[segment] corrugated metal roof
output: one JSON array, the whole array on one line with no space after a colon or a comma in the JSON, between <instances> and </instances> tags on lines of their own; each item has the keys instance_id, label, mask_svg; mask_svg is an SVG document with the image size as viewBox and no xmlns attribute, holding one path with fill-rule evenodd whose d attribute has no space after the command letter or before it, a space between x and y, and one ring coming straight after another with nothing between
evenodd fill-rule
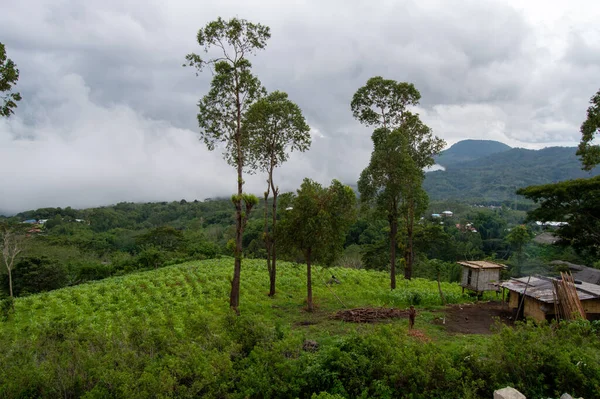
<instances>
[{"instance_id":1,"label":"corrugated metal roof","mask_svg":"<svg viewBox=\"0 0 600 399\"><path fill-rule=\"evenodd\" d=\"M500 286L536 299L546 303L554 303L554 289L551 278L541 278L531 276L533 277L524 277L503 282ZM599 285L582 282L581 284L575 284L580 301L598 298L600 297L600 287Z\"/></svg>"},{"instance_id":2,"label":"corrugated metal roof","mask_svg":"<svg viewBox=\"0 0 600 399\"><path fill-rule=\"evenodd\" d=\"M501 269L505 267L504 265L488 261L459 261L458 264L471 268L480 269Z\"/></svg>"}]
</instances>

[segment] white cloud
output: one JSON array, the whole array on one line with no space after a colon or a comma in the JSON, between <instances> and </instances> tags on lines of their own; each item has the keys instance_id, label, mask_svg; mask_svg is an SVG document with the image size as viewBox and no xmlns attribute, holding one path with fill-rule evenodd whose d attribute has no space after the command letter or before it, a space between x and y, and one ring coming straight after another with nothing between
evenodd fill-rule
<instances>
[{"instance_id":1,"label":"white cloud","mask_svg":"<svg viewBox=\"0 0 600 399\"><path fill-rule=\"evenodd\" d=\"M312 128L313 147L307 154L295 154L276 174L283 191L297 188L305 176L327 184L333 177L352 183L367 164L371 150L370 131L353 120L348 106L353 93L373 75L413 82L423 95L419 111L425 121L450 144L465 138L495 139L516 147L537 148L552 145L576 145L589 99L599 86L600 66L596 17L600 6L595 0L552 1L536 0L459 0L387 1L374 4L357 1L207 1L66 0L21 0L1 9L0 37L22 73L17 87L25 97L13 118L0 121L1 211L15 211L42 206L87 206L129 201L193 199L232 194L235 189L235 173L216 152L208 152L197 138L196 102L206 91L211 77L209 71L196 78L192 70L181 67L186 53L200 50L195 40L197 29L218 16L226 18L237 16L272 27L272 36L267 48L252 59L255 71L269 90L285 90L302 109ZM264 189L264 176L247 176L247 191L261 193Z\"/></svg>"}]
</instances>

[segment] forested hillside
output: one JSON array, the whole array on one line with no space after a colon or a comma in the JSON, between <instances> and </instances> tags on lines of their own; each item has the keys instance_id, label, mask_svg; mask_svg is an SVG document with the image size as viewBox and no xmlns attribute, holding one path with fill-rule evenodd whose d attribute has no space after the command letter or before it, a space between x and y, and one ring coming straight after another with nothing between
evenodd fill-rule
<instances>
[{"instance_id":1,"label":"forested hillside","mask_svg":"<svg viewBox=\"0 0 600 399\"><path fill-rule=\"evenodd\" d=\"M501 142L490 140L470 140L463 140L456 143L436 157L436 163L445 167L459 163L465 162L488 156L494 154L510 150L511 147Z\"/></svg>"},{"instance_id":2,"label":"forested hillside","mask_svg":"<svg viewBox=\"0 0 600 399\"><path fill-rule=\"evenodd\" d=\"M428 172L423 186L432 200L448 200L453 199L468 200L472 202L495 202L507 201L514 202L516 189L532 185L547 184L570 179L587 177L598 175L599 171L586 172L581 169L581 165L575 153L576 147L551 147L538 150L531 150L516 148L481 157L464 162L452 163L447 166L445 171ZM470 146L471 150L477 153L476 146Z\"/></svg>"}]
</instances>

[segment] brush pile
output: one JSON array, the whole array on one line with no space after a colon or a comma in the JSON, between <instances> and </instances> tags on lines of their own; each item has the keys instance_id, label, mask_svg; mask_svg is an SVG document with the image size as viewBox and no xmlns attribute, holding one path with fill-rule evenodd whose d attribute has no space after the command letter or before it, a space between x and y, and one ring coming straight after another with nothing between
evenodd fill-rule
<instances>
[{"instance_id":1,"label":"brush pile","mask_svg":"<svg viewBox=\"0 0 600 399\"><path fill-rule=\"evenodd\" d=\"M408 311L399 309L389 308L354 308L356 309L341 310L330 317L333 319L342 320L347 322L362 323L370 323L392 318L408 318Z\"/></svg>"}]
</instances>

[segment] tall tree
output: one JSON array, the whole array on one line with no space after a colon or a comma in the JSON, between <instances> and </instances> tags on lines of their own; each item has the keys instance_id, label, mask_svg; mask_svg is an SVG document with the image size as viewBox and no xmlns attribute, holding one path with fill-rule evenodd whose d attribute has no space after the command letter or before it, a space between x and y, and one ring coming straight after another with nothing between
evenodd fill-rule
<instances>
[{"instance_id":1,"label":"tall tree","mask_svg":"<svg viewBox=\"0 0 600 399\"><path fill-rule=\"evenodd\" d=\"M595 137L600 131L600 89L590 100L590 106L587 110L587 118L581 126L580 130L582 135L580 143L578 147L577 155L580 157L584 170L590 170L600 163L600 144L592 144Z\"/></svg>"},{"instance_id":2,"label":"tall tree","mask_svg":"<svg viewBox=\"0 0 600 399\"><path fill-rule=\"evenodd\" d=\"M344 185L334 179L329 187L325 188L310 179L305 179L297 193L284 199L281 204L287 208L282 216L278 231L283 246L300 251L303 255L307 265L307 310L312 312L314 308L312 294L312 262L316 260L326 264L332 264L342 251L347 233L356 216L356 196L350 187Z\"/></svg>"},{"instance_id":3,"label":"tall tree","mask_svg":"<svg viewBox=\"0 0 600 399\"><path fill-rule=\"evenodd\" d=\"M19 76L19 71L13 61L7 58L7 56L4 44L0 43L0 117L8 117L15 112L13 109L17 107L17 102L21 100L21 95L17 92L11 92L12 86L17 83Z\"/></svg>"},{"instance_id":4,"label":"tall tree","mask_svg":"<svg viewBox=\"0 0 600 399\"><path fill-rule=\"evenodd\" d=\"M269 296L274 296L276 291L276 236L271 233L275 231L277 220L277 203L279 188L275 184L273 178L274 169L287 161L290 151L306 151L311 143L309 128L299 107L288 99L287 93L276 91L259 100L250 107L245 117L243 127L250 140L251 153L255 164L261 171L267 173L267 189L264 193L264 237L267 255L267 266L270 282ZM270 192L273 194L271 229L268 225L268 208L267 204Z\"/></svg>"},{"instance_id":5,"label":"tall tree","mask_svg":"<svg viewBox=\"0 0 600 399\"><path fill-rule=\"evenodd\" d=\"M199 72L209 65L214 71L209 92L198 103L199 108L198 119L202 139L211 151L219 144L224 144L225 149L223 155L226 161L237 169L237 193L231 197L236 213L236 225L234 273L231 284L230 307L239 314L240 277L243 252L242 243L244 229L250 212L258 200L254 195L243 194L243 171L248 169L249 147L249 138L242 128L242 122L247 109L262 96L265 92L259 80L251 72L251 64L247 57L266 47L266 42L270 37L270 31L268 27L241 19L233 18L228 21L219 18L198 31L197 40L206 53L212 48L218 49L218 55L213 58L205 59L194 53L186 55L187 65L196 67Z\"/></svg>"},{"instance_id":6,"label":"tall tree","mask_svg":"<svg viewBox=\"0 0 600 399\"><path fill-rule=\"evenodd\" d=\"M17 257L22 252L24 236L15 228L11 228L8 226L0 226L0 249L4 265L7 271L9 284L9 294L12 299L13 297L13 285L12 274Z\"/></svg>"},{"instance_id":7,"label":"tall tree","mask_svg":"<svg viewBox=\"0 0 600 399\"><path fill-rule=\"evenodd\" d=\"M414 227L415 221L426 209L428 205L428 197L422 186L425 175L424 169L434 164L434 156L440 153L445 146L445 141L433 135L431 129L424 124L416 114L408 114L399 129L403 142L400 151L408 160L403 163L406 167L401 188L402 199L401 206L401 214L403 215L406 241L404 247L404 262L405 266L404 275L406 279L411 279L414 260Z\"/></svg>"},{"instance_id":8,"label":"tall tree","mask_svg":"<svg viewBox=\"0 0 600 399\"><path fill-rule=\"evenodd\" d=\"M423 168L433 165L433 156L441 151L445 144L443 140L433 136L430 129L420 121L417 115L411 113L406 107L418 104L420 94L413 84L375 77L368 80L366 85L362 87L354 94L351 104L353 115L363 124L376 127L372 135L372 139L374 147L369 165L361 174L358 184L361 200L365 204L371 203L386 214L389 225L391 289L396 288L396 256L399 215L403 215L406 241L404 253L405 263L405 277L410 278L412 273L414 217L426 208L427 197L421 186L424 175Z\"/></svg>"}]
</instances>

